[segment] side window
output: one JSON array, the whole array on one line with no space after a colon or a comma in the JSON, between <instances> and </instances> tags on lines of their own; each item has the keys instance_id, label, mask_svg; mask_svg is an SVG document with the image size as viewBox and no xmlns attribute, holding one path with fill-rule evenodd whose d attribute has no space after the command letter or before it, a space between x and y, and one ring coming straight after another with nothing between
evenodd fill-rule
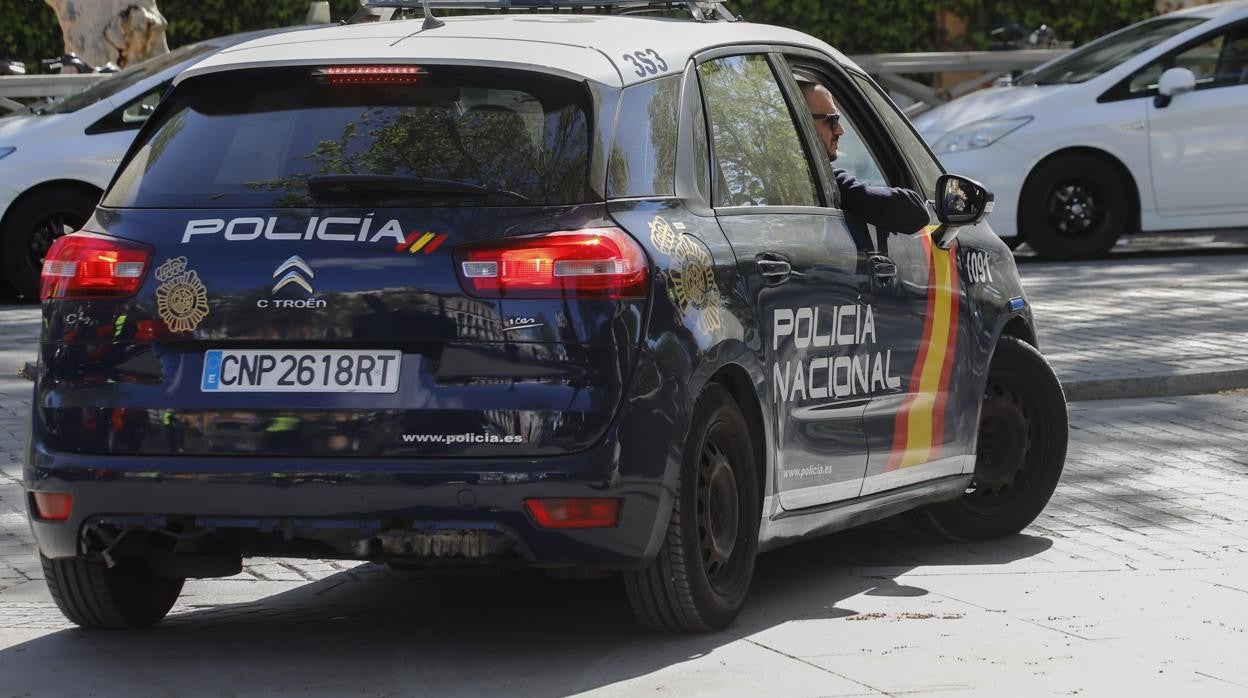
<instances>
[{"instance_id":1,"label":"side window","mask_svg":"<svg viewBox=\"0 0 1248 698\"><path fill-rule=\"evenodd\" d=\"M934 199L936 182L943 173L943 169L922 140L888 97L876 86L867 79L859 75L853 75L854 79L881 116L893 138L917 177L923 194L929 199Z\"/></svg>"},{"instance_id":2,"label":"side window","mask_svg":"<svg viewBox=\"0 0 1248 698\"><path fill-rule=\"evenodd\" d=\"M1241 26L1232 33L1228 41L1224 43L1220 57L1215 81L1220 85L1243 85L1248 84L1248 26Z\"/></svg>"},{"instance_id":3,"label":"side window","mask_svg":"<svg viewBox=\"0 0 1248 698\"><path fill-rule=\"evenodd\" d=\"M698 67L711 128L711 137L714 149L716 176L720 184L715 195L715 206L819 206L816 183L791 112L766 57L762 55L743 55L712 60Z\"/></svg>"},{"instance_id":4,"label":"side window","mask_svg":"<svg viewBox=\"0 0 1248 698\"><path fill-rule=\"evenodd\" d=\"M128 125L140 125L152 114L159 103L166 86L161 85L129 103L121 112L121 123Z\"/></svg>"},{"instance_id":5,"label":"side window","mask_svg":"<svg viewBox=\"0 0 1248 698\"><path fill-rule=\"evenodd\" d=\"M1239 27L1228 32L1220 34L1198 44L1160 58L1141 69L1127 79L1126 96L1135 97L1155 94L1161 74L1169 68L1182 67L1192 71L1195 76L1197 89L1207 89L1248 83L1248 27Z\"/></svg>"},{"instance_id":6,"label":"side window","mask_svg":"<svg viewBox=\"0 0 1248 698\"><path fill-rule=\"evenodd\" d=\"M691 100L691 116L693 128L693 141L695 162L697 166L696 173L696 185L704 201L709 203L711 199L710 168L710 146L706 123L706 114L700 97Z\"/></svg>"},{"instance_id":7,"label":"side window","mask_svg":"<svg viewBox=\"0 0 1248 698\"><path fill-rule=\"evenodd\" d=\"M681 76L677 75L643 83L627 88L623 93L611 155L611 164L608 170L608 195L614 197L637 197L673 194Z\"/></svg>"},{"instance_id":8,"label":"side window","mask_svg":"<svg viewBox=\"0 0 1248 698\"><path fill-rule=\"evenodd\" d=\"M878 161L872 153L861 136L862 132L855 122L855 117L848 113L844 105L838 101L837 106L840 112L840 125L844 130L844 134L840 136L837 151L837 157L833 162L833 167L844 170L860 181L873 186L887 186L888 184Z\"/></svg>"}]
</instances>

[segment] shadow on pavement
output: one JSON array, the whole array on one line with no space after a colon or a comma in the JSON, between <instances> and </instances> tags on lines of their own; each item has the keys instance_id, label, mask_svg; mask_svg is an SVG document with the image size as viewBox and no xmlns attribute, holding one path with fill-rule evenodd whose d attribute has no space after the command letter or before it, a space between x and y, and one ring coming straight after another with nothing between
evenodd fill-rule
<instances>
[{"instance_id":1,"label":"shadow on pavement","mask_svg":"<svg viewBox=\"0 0 1248 698\"><path fill-rule=\"evenodd\" d=\"M1135 259L1180 258L1214 255L1237 255L1248 254L1248 229L1247 230L1194 231L1187 233L1140 233L1124 236L1105 258L1088 260L1084 263L1102 263ZM1017 264L1069 264L1069 262L1052 262L1039 258L1028 245L1023 244L1014 252Z\"/></svg>"},{"instance_id":2,"label":"shadow on pavement","mask_svg":"<svg viewBox=\"0 0 1248 698\"><path fill-rule=\"evenodd\" d=\"M62 695L92 687L107 695L263 695L294 690L301 695L425 695L448 697L511 693L556 696L603 688L724 651L723 659L702 663L707 671L723 672L722 661L742 671L740 656L770 656L754 645L737 644L737 651L723 649L741 638L796 620L850 618L858 613L844 603L860 594L901 597L926 596L924 588L896 583L895 578L921 564L986 565L1007 563L1044 552L1052 543L1047 539L1021 535L988 543L952 546L920 540L889 523L804 543L761 556L747 610L727 632L689 636L650 634L635 626L619 580L561 581L535 575L496 578L406 579L371 564L252 602L199 607L176 614L152 630L131 632L58 631L0 651L0 673L9 673L0 694ZM197 605L204 597L185 599Z\"/></svg>"}]
</instances>

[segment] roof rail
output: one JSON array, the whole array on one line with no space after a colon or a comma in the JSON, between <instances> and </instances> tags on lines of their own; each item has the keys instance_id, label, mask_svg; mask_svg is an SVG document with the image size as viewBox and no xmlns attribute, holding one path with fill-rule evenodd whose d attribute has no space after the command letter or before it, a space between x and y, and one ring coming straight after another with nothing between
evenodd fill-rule
<instances>
[{"instance_id":1,"label":"roof rail","mask_svg":"<svg viewBox=\"0 0 1248 698\"><path fill-rule=\"evenodd\" d=\"M392 19L401 10L423 9L426 29L443 25L431 12L435 9L495 10L505 13L513 10L535 12L548 11L597 12L609 14L624 14L649 11L683 9L687 10L695 21L739 21L727 9L723 0L360 0L362 8L348 23L366 22ZM372 10L391 11L385 15L380 15Z\"/></svg>"}]
</instances>

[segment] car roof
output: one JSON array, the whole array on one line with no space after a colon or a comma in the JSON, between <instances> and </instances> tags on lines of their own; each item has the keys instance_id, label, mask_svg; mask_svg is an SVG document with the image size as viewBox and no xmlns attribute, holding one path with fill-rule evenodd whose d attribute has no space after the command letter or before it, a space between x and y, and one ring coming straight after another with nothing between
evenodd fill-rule
<instances>
[{"instance_id":1,"label":"car roof","mask_svg":"<svg viewBox=\"0 0 1248 698\"><path fill-rule=\"evenodd\" d=\"M311 65L341 62L373 63L422 61L536 69L616 87L682 71L691 56L712 47L735 44L788 44L820 49L843 64L852 65L848 58L825 43L800 32L781 27L743 22L708 22L640 16L529 14L525 15L479 15L442 18L446 26L424 30L420 21L408 20L339 26L264 38L226 49L185 71L178 81L204 74L242 68ZM657 53L656 72L639 75L637 65L623 58L639 52L651 58Z\"/></svg>"}]
</instances>

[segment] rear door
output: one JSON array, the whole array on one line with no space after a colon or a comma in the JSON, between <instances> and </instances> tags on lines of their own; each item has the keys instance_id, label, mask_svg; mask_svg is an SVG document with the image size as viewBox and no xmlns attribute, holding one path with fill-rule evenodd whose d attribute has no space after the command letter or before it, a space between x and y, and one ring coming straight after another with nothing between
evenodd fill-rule
<instances>
[{"instance_id":1,"label":"rear door","mask_svg":"<svg viewBox=\"0 0 1248 698\"><path fill-rule=\"evenodd\" d=\"M869 399L852 374L872 329L861 299L865 277L858 262L859 252L839 211L827 206L832 197L819 174L823 169L802 134L806 109L795 101L791 76L775 70L775 58L762 50L733 49L701 56L698 68L710 133L713 167L712 197L719 222L732 247L760 325L752 339L764 356L767 375L765 400L775 421L776 487L784 509L799 509L857 496L866 462L866 442L861 415Z\"/></svg>"},{"instance_id":2,"label":"rear door","mask_svg":"<svg viewBox=\"0 0 1248 698\"><path fill-rule=\"evenodd\" d=\"M583 450L597 441L613 418L631 369L645 305L645 252L611 222L590 180L592 97L587 84L525 71L426 66L381 75L308 69L230 73L187 80L163 104L96 214L94 229L147 250L151 258L142 287L131 301L64 301L55 306L43 358L55 380L41 399L51 448L87 452L414 457L544 456ZM569 246L590 236L612 259L604 276L602 260L578 257L557 274Z\"/></svg>"}]
</instances>

